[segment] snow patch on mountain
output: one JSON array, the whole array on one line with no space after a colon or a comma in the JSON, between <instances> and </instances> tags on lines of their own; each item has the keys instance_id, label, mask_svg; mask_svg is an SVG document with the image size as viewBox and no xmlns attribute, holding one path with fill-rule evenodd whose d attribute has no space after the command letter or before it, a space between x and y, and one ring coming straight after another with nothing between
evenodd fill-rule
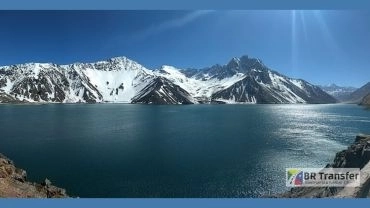
<instances>
[{"instance_id":1,"label":"snow patch on mountain","mask_svg":"<svg viewBox=\"0 0 370 208\"><path fill-rule=\"evenodd\" d=\"M303 86L299 82L298 80L294 80L294 82L290 81L294 79L286 79L283 77L271 72L272 71L268 71L269 76L272 82L272 86L267 86L270 88L277 89L290 103L306 103L306 101L293 92L289 87L290 84L294 84L292 85L297 86L297 83L300 89L303 89Z\"/></svg>"},{"instance_id":2,"label":"snow patch on mountain","mask_svg":"<svg viewBox=\"0 0 370 208\"><path fill-rule=\"evenodd\" d=\"M188 77L178 69L172 66L164 65L160 70L156 70L157 76L161 76L166 78L187 91L195 98L207 97L211 97L212 94L218 91L226 88L230 86L239 81L245 77L245 75L241 73L238 73L229 78L219 79L215 77L211 78L208 74L204 74L204 76L200 79L195 76Z\"/></svg>"}]
</instances>

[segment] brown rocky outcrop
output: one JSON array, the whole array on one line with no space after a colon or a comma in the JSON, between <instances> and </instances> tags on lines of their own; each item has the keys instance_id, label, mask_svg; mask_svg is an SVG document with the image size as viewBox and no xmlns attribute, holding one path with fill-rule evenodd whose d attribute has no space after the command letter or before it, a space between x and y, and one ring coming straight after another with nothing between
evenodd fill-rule
<instances>
[{"instance_id":1,"label":"brown rocky outcrop","mask_svg":"<svg viewBox=\"0 0 370 208\"><path fill-rule=\"evenodd\" d=\"M23 170L16 167L13 162L6 157L0 153L0 197L7 198L63 198L68 197L65 190L52 185L48 179L41 183L33 183L27 181L27 173Z\"/></svg>"}]
</instances>

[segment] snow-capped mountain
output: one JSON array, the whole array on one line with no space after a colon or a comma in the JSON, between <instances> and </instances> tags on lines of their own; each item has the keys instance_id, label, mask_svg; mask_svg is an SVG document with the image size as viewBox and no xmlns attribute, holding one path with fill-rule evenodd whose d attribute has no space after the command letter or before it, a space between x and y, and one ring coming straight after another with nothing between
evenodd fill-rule
<instances>
[{"instance_id":1,"label":"snow-capped mountain","mask_svg":"<svg viewBox=\"0 0 370 208\"><path fill-rule=\"evenodd\" d=\"M8 66L0 68L0 88L6 93L16 99L31 102L62 102L66 103L87 102L117 102L130 103L132 98L136 95L149 83L155 78L152 71L145 68L139 64L124 57L120 57L94 63L83 64L79 63L68 65L42 64L36 63Z\"/></svg>"},{"instance_id":2,"label":"snow-capped mountain","mask_svg":"<svg viewBox=\"0 0 370 208\"><path fill-rule=\"evenodd\" d=\"M85 102L89 103L104 102L138 103L151 104L181 104L204 103L333 103L335 99L317 87L303 80L293 79L287 77L267 68L259 59L250 58L246 55L239 58L233 58L227 65L217 65L204 69L180 69L170 66L164 66L157 70L149 70L138 63L125 57L119 57L93 63L78 63L67 65L60 65L49 63L32 63L0 67L0 102L53 102L70 103Z\"/></svg>"},{"instance_id":3,"label":"snow-capped mountain","mask_svg":"<svg viewBox=\"0 0 370 208\"><path fill-rule=\"evenodd\" d=\"M192 104L196 102L188 92L182 88L163 77L158 77L154 79L143 89L134 97L132 99L131 103L157 104Z\"/></svg>"},{"instance_id":4,"label":"snow-capped mountain","mask_svg":"<svg viewBox=\"0 0 370 208\"><path fill-rule=\"evenodd\" d=\"M329 84L331 85L322 86L318 86L326 92L334 97L338 100L340 101L344 101L348 99L349 99L350 94L354 92L354 91L358 89L354 87L345 87L339 86L335 84Z\"/></svg>"},{"instance_id":5,"label":"snow-capped mountain","mask_svg":"<svg viewBox=\"0 0 370 208\"><path fill-rule=\"evenodd\" d=\"M245 56L238 58L233 58L227 65L217 65L204 69L191 69L183 70L168 66L164 66L157 72L158 76L163 76L187 91L200 103L208 102L223 103L333 103L337 101L334 98L323 91L320 88L300 79L293 79L280 74L270 69L263 64L261 60Z\"/></svg>"}]
</instances>

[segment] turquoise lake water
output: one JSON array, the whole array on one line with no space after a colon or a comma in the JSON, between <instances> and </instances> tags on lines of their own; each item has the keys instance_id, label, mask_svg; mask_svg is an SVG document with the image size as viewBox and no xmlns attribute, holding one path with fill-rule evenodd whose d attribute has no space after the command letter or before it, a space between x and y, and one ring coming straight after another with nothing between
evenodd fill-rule
<instances>
[{"instance_id":1,"label":"turquoise lake water","mask_svg":"<svg viewBox=\"0 0 370 208\"><path fill-rule=\"evenodd\" d=\"M285 168L294 167L322 167L333 160L336 152L347 148L358 133L370 133L370 111L356 105L194 105L166 106L115 104L50 104L46 105L0 105L0 152L12 159L17 166L26 170L30 181L41 181L47 177L56 185L67 189L69 195L83 197L256 197L285 191Z\"/></svg>"}]
</instances>

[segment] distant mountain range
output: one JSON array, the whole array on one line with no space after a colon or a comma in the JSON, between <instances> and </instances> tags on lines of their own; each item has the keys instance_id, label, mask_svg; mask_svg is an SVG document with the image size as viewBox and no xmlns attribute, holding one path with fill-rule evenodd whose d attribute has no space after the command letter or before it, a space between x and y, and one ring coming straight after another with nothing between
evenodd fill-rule
<instances>
[{"instance_id":1,"label":"distant mountain range","mask_svg":"<svg viewBox=\"0 0 370 208\"><path fill-rule=\"evenodd\" d=\"M208 103L224 103L228 104L237 103L333 103L338 102L335 98L322 90L321 88L301 79L290 78L268 68L258 59L243 56L239 58L234 58L224 65L216 65L203 69L180 69L170 66L164 66L159 69L153 70L148 69L136 62L124 57L119 57L93 63L76 63L68 65L60 65L49 63L30 63L0 67L0 102L12 103L17 102L70 103L85 103L108 102L155 104L185 104Z\"/></svg>"},{"instance_id":2,"label":"distant mountain range","mask_svg":"<svg viewBox=\"0 0 370 208\"><path fill-rule=\"evenodd\" d=\"M370 100L370 82L359 88L349 87L343 87L333 84L326 86L320 86L320 88L337 99L339 101L345 103L361 104L367 103L368 100Z\"/></svg>"},{"instance_id":3,"label":"distant mountain range","mask_svg":"<svg viewBox=\"0 0 370 208\"><path fill-rule=\"evenodd\" d=\"M322 86L318 86L326 92L334 97L339 101L344 101L348 100L350 96L353 92L357 90L357 88L353 87L345 87L339 86L335 84L329 84L331 85Z\"/></svg>"}]
</instances>

